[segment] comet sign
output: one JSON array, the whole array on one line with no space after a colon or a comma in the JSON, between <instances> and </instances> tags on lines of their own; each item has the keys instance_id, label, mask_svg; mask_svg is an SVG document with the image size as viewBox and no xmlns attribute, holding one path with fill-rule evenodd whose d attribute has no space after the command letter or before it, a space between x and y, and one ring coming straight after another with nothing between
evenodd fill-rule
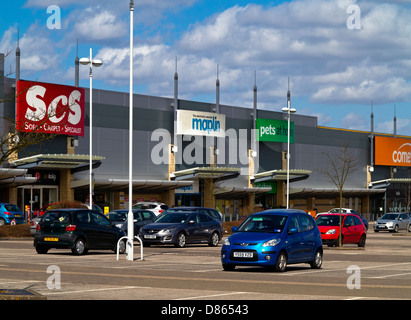
<instances>
[{"instance_id":1,"label":"comet sign","mask_svg":"<svg viewBox=\"0 0 411 320\"><path fill-rule=\"evenodd\" d=\"M85 90L80 88L46 83L23 81L18 81L17 86L17 130L24 132L37 132L55 134L60 134L74 136L84 136L85 110Z\"/></svg>"}]
</instances>

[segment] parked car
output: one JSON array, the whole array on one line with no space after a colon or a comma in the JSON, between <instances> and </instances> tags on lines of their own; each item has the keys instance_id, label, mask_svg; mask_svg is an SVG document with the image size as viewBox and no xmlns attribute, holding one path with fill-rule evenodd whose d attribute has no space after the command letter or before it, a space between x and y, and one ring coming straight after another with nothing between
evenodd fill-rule
<instances>
[{"instance_id":1,"label":"parked car","mask_svg":"<svg viewBox=\"0 0 411 320\"><path fill-rule=\"evenodd\" d=\"M132 206L133 209L147 209L151 211L157 216L163 212L165 210L169 209L169 208L166 204L159 202L139 202Z\"/></svg>"},{"instance_id":2,"label":"parked car","mask_svg":"<svg viewBox=\"0 0 411 320\"><path fill-rule=\"evenodd\" d=\"M0 203L0 226L3 225L18 224L22 224L25 222L25 218L24 214L21 209L17 206L13 204L7 203Z\"/></svg>"},{"instance_id":3,"label":"parked car","mask_svg":"<svg viewBox=\"0 0 411 320\"><path fill-rule=\"evenodd\" d=\"M39 254L45 254L51 248L71 249L73 254L78 255L86 254L89 249L107 249L116 251L118 240L125 235L124 231L111 224L107 217L100 213L92 210L71 208L72 209L60 209L50 210L45 213L37 226L37 231L34 237L34 247ZM119 252L124 254L126 246L125 241L121 241L119 247Z\"/></svg>"},{"instance_id":4,"label":"parked car","mask_svg":"<svg viewBox=\"0 0 411 320\"><path fill-rule=\"evenodd\" d=\"M281 272L285 271L288 264L301 263L309 263L311 267L316 269L321 268L323 259L323 250L320 232L313 218L303 211L299 210L274 209L252 214L238 227L232 227L233 234L228 238L224 240L221 252L222 268L227 271L234 270L236 266L261 266L268 267Z\"/></svg>"},{"instance_id":5,"label":"parked car","mask_svg":"<svg viewBox=\"0 0 411 320\"><path fill-rule=\"evenodd\" d=\"M176 207L174 208L170 208L163 212L165 213L168 212L185 212L189 211L198 212L203 212L205 213L214 219L220 222L220 234L223 234L223 221L221 213L219 213L219 211L215 209L202 207Z\"/></svg>"},{"instance_id":6,"label":"parked car","mask_svg":"<svg viewBox=\"0 0 411 320\"><path fill-rule=\"evenodd\" d=\"M44 213L53 208L53 205L59 204L57 203L52 203L47 205L46 205L39 209L33 212L33 217L30 223L30 232L33 236L36 232L37 225L41 219ZM98 212L103 213L103 211L98 205L94 204L92 204L92 208L93 210ZM88 204L83 203L80 205L84 206L84 209L88 208Z\"/></svg>"},{"instance_id":7,"label":"parked car","mask_svg":"<svg viewBox=\"0 0 411 320\"><path fill-rule=\"evenodd\" d=\"M400 230L404 230L409 229L407 230L411 232L411 220L408 214L406 213L386 213L379 219L374 224L374 230L375 232L384 231L397 232ZM408 216L408 226L407 223L407 214Z\"/></svg>"},{"instance_id":8,"label":"parked car","mask_svg":"<svg viewBox=\"0 0 411 320\"><path fill-rule=\"evenodd\" d=\"M362 221L367 231L368 231L368 220L363 217L362 216L361 214L357 212L353 209L345 208L341 208L341 213L351 213L357 215ZM340 211L340 209L339 208L335 208L330 210L329 209L328 213L339 213Z\"/></svg>"},{"instance_id":9,"label":"parked car","mask_svg":"<svg viewBox=\"0 0 411 320\"><path fill-rule=\"evenodd\" d=\"M361 219L357 215L349 213L341 213L342 235L342 244L355 243L360 247L364 247L366 242L366 229ZM339 237L340 229L340 213L334 213L332 214L321 214L316 217L316 222L320 231L323 244L330 246L338 246Z\"/></svg>"},{"instance_id":10,"label":"parked car","mask_svg":"<svg viewBox=\"0 0 411 320\"><path fill-rule=\"evenodd\" d=\"M182 248L188 243L207 243L211 246L217 246L222 236L220 229L220 223L203 212L195 212L190 211L186 212L168 212L161 215L154 223L143 226L140 230L140 237L146 247L152 244L172 244L176 247Z\"/></svg>"},{"instance_id":11,"label":"parked car","mask_svg":"<svg viewBox=\"0 0 411 320\"><path fill-rule=\"evenodd\" d=\"M36 229L37 225L46 211L50 209L53 204L55 204L56 203L51 203L33 212L33 217L30 223L30 232L33 236L36 232Z\"/></svg>"},{"instance_id":12,"label":"parked car","mask_svg":"<svg viewBox=\"0 0 411 320\"><path fill-rule=\"evenodd\" d=\"M132 210L134 217L134 235L138 235L141 227L145 225L153 222L156 220L156 216L152 211L139 209L134 209ZM108 219L116 226L122 230L128 235L128 209L119 209L109 212L107 215Z\"/></svg>"}]
</instances>

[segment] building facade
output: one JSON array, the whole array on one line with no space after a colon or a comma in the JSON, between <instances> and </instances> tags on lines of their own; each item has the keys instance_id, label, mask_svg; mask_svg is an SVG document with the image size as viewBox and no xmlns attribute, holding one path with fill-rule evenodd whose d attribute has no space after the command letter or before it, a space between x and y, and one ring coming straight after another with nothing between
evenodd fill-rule
<instances>
[{"instance_id":1,"label":"building facade","mask_svg":"<svg viewBox=\"0 0 411 320\"><path fill-rule=\"evenodd\" d=\"M228 219L250 213L260 208L286 207L287 156L288 126L286 113L245 107L205 103L178 99L135 94L133 106L133 200L128 196L129 93L93 89L93 147L91 160L93 176L94 203L111 210L126 207L130 201L159 201L171 206L205 206L219 209ZM409 207L411 137L397 137L393 135L322 127L318 126L317 118L296 113L291 115L290 139L289 204L292 208L322 212L339 206L339 191L328 174L346 150L356 166L343 185L343 206L357 210L370 219L389 211L407 211ZM32 211L53 202L77 200L88 204L90 184L90 109L88 88L64 87L67 101L74 101L70 108L78 103L83 119L78 116L81 129L61 133L58 125L51 127L53 139L25 148L3 163L0 173L0 201L13 203ZM18 121L21 106L18 102L33 91L19 91L15 80L2 76L0 86L0 112L4 120L0 127L3 136L7 136L11 127L8 121ZM60 94L56 93L50 98L57 103L45 102L49 118L56 122L64 117L57 114ZM19 85L42 86L51 92L54 85L20 80ZM380 153L389 155L391 162L381 158ZM0 62L0 71L4 76L4 64ZM51 115L49 109L54 106L56 114ZM388 150L388 145L395 146L396 150ZM74 110L67 115L77 116ZM26 106L25 113L33 109Z\"/></svg>"}]
</instances>

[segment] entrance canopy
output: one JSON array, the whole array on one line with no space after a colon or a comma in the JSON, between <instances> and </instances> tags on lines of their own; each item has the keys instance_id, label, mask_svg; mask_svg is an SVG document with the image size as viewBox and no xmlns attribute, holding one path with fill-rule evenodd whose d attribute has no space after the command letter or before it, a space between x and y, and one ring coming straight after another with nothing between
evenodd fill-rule
<instances>
[{"instance_id":1,"label":"entrance canopy","mask_svg":"<svg viewBox=\"0 0 411 320\"><path fill-rule=\"evenodd\" d=\"M31 176L27 176L27 169L18 169L4 168L0 168L0 187L16 187L18 186L32 184L36 182L36 178Z\"/></svg>"},{"instance_id":2,"label":"entrance canopy","mask_svg":"<svg viewBox=\"0 0 411 320\"><path fill-rule=\"evenodd\" d=\"M290 197L293 198L319 197L326 198L337 198L339 195L339 190L336 188L290 188ZM343 190L343 197L360 197L368 195L373 195L385 193L385 189L377 189L355 188L347 188Z\"/></svg>"},{"instance_id":3,"label":"entrance canopy","mask_svg":"<svg viewBox=\"0 0 411 320\"><path fill-rule=\"evenodd\" d=\"M251 179L253 183L259 182L274 181L286 181L287 179L287 170L283 169L275 169L277 170L273 170L255 174L253 179L252 177ZM309 170L295 169L290 169L289 172L290 182L292 182L307 179L311 173L311 171Z\"/></svg>"},{"instance_id":4,"label":"entrance canopy","mask_svg":"<svg viewBox=\"0 0 411 320\"><path fill-rule=\"evenodd\" d=\"M170 174L171 180L179 181L189 179L212 179L215 181L220 181L235 178L239 176L241 172L241 168L223 167L198 167L179 171Z\"/></svg>"},{"instance_id":5,"label":"entrance canopy","mask_svg":"<svg viewBox=\"0 0 411 320\"><path fill-rule=\"evenodd\" d=\"M263 194L268 192L271 191L271 187L219 187L214 189L214 195L219 198L227 198L231 199L236 198L241 198L249 194Z\"/></svg>"},{"instance_id":6,"label":"entrance canopy","mask_svg":"<svg viewBox=\"0 0 411 320\"><path fill-rule=\"evenodd\" d=\"M143 193L146 192L161 192L173 189L190 186L193 184L193 181L180 181L158 180L133 180L133 190ZM129 179L106 179L96 178L94 184L94 190L103 189L117 190L119 191L123 190L127 190L129 183ZM88 178L83 180L76 180L71 182L71 188L78 188L89 189L89 182Z\"/></svg>"},{"instance_id":7,"label":"entrance canopy","mask_svg":"<svg viewBox=\"0 0 411 320\"><path fill-rule=\"evenodd\" d=\"M89 166L90 157L89 155L67 154L40 154L32 156L23 158L10 162L10 166L21 169L40 168L67 169L71 169L72 173L88 170ZM101 162L106 158L98 156L92 156L93 168L98 168L101 164Z\"/></svg>"}]
</instances>

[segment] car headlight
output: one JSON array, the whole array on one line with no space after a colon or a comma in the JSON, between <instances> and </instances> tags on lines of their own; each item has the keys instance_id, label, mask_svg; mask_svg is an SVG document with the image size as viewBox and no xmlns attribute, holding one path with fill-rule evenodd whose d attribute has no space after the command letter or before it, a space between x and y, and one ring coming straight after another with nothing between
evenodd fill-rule
<instances>
[{"instance_id":1,"label":"car headlight","mask_svg":"<svg viewBox=\"0 0 411 320\"><path fill-rule=\"evenodd\" d=\"M280 244L281 239L277 238L273 239L272 239L262 244L263 247L274 246L276 246L279 242Z\"/></svg>"},{"instance_id":2,"label":"car headlight","mask_svg":"<svg viewBox=\"0 0 411 320\"><path fill-rule=\"evenodd\" d=\"M386 225L388 226L392 226L393 224L393 222L387 222Z\"/></svg>"},{"instance_id":3,"label":"car headlight","mask_svg":"<svg viewBox=\"0 0 411 320\"><path fill-rule=\"evenodd\" d=\"M227 238L223 241L223 245L231 246L230 245L230 243L229 238Z\"/></svg>"},{"instance_id":4,"label":"car headlight","mask_svg":"<svg viewBox=\"0 0 411 320\"><path fill-rule=\"evenodd\" d=\"M331 229L327 231L326 234L335 234L336 230L337 229Z\"/></svg>"},{"instance_id":5,"label":"car headlight","mask_svg":"<svg viewBox=\"0 0 411 320\"><path fill-rule=\"evenodd\" d=\"M169 228L161 230L161 233L172 233L173 232L175 228Z\"/></svg>"}]
</instances>

